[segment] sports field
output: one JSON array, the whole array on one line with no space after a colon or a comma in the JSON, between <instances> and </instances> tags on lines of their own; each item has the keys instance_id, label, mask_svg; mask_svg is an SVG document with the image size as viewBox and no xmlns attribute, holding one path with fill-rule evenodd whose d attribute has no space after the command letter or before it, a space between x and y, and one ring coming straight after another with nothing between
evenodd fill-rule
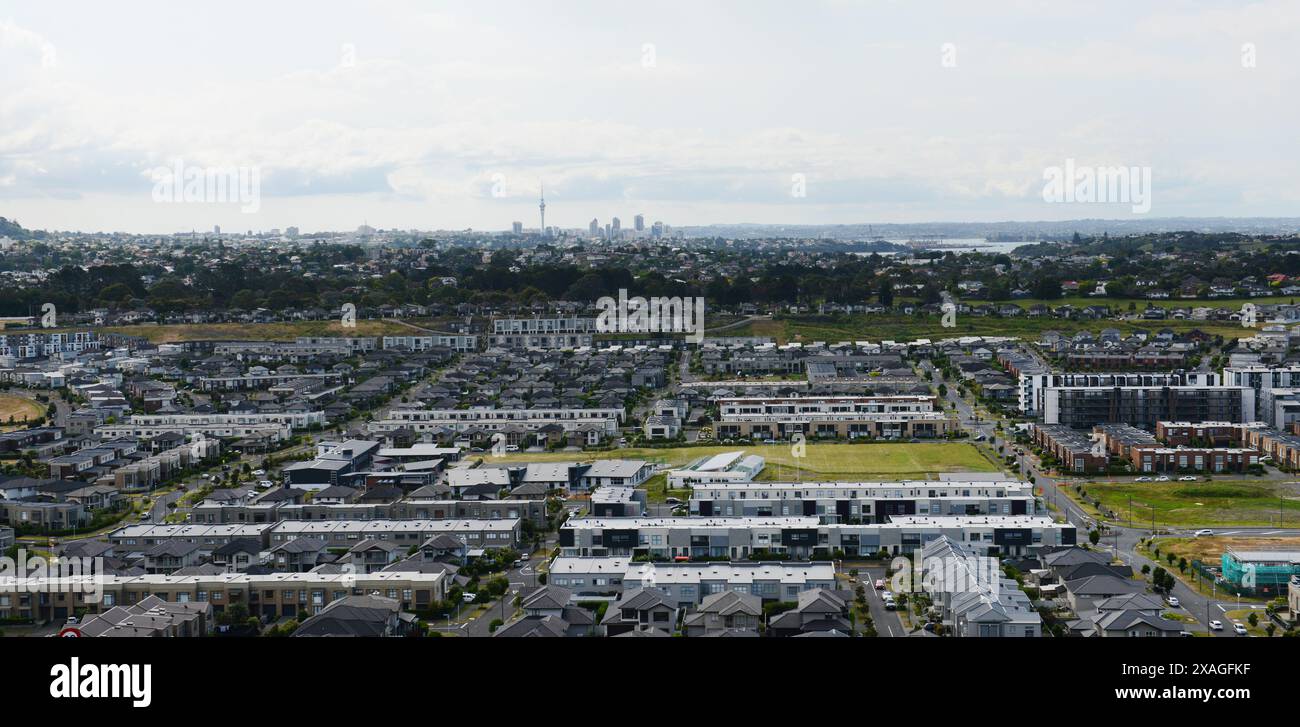
<instances>
[{"instance_id":1,"label":"sports field","mask_svg":"<svg viewBox=\"0 0 1300 727\"><path fill-rule=\"evenodd\" d=\"M34 420L44 415L45 409L37 402L23 397L0 395L0 426L20 423L26 420Z\"/></svg>"},{"instance_id":2,"label":"sports field","mask_svg":"<svg viewBox=\"0 0 1300 727\"><path fill-rule=\"evenodd\" d=\"M628 448L596 453L578 452L522 453L486 458L491 462L588 461L596 459L642 459L672 466L683 466L699 458L738 450L763 456L768 464L758 480L825 480L925 478L952 472L997 472L998 468L972 445L964 442L935 442L928 443L807 444L803 457L796 457L791 444L747 446L713 446L662 448Z\"/></svg>"}]
</instances>

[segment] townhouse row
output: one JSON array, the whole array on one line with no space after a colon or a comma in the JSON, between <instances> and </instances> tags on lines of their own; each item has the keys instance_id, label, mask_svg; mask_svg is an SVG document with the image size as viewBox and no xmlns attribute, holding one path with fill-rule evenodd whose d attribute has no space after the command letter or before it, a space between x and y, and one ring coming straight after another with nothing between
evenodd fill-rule
<instances>
[{"instance_id":1,"label":"townhouse row","mask_svg":"<svg viewBox=\"0 0 1300 727\"><path fill-rule=\"evenodd\" d=\"M701 484L692 490L689 504L691 516L756 517L795 516L816 517L820 523L884 523L897 516L1018 515L1036 515L1035 499L1031 483L1012 480L990 481L806 482L750 482Z\"/></svg>"},{"instance_id":2,"label":"townhouse row","mask_svg":"<svg viewBox=\"0 0 1300 727\"><path fill-rule=\"evenodd\" d=\"M850 557L886 552L893 554L908 553L943 534L981 554L1018 555L1037 545L1074 545L1077 533L1072 525L1037 516L909 516L897 516L889 522L863 524L821 523L817 517L792 516L788 517L606 518L585 517L568 519L559 529L559 543L562 556L624 556L669 559L708 558L738 560L773 558L828 558L837 553Z\"/></svg>"}]
</instances>

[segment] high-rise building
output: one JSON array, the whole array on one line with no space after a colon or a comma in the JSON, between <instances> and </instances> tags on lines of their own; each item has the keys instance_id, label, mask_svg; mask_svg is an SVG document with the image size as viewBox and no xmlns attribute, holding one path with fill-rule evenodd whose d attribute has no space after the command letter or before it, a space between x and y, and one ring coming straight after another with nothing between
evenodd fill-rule
<instances>
[{"instance_id":1,"label":"high-rise building","mask_svg":"<svg viewBox=\"0 0 1300 727\"><path fill-rule=\"evenodd\" d=\"M514 221L512 224L512 230L514 234L522 234L523 230L523 223L519 221Z\"/></svg>"},{"instance_id":2,"label":"high-rise building","mask_svg":"<svg viewBox=\"0 0 1300 727\"><path fill-rule=\"evenodd\" d=\"M644 231L645 227L645 222L644 215L640 214L636 214L634 218L634 227L635 231L640 232Z\"/></svg>"},{"instance_id":3,"label":"high-rise building","mask_svg":"<svg viewBox=\"0 0 1300 727\"><path fill-rule=\"evenodd\" d=\"M589 225L589 235L594 238L599 236L600 232L600 227L597 219L593 218Z\"/></svg>"},{"instance_id":4,"label":"high-rise building","mask_svg":"<svg viewBox=\"0 0 1300 727\"><path fill-rule=\"evenodd\" d=\"M613 237L617 237L621 230L621 223L619 217L613 217L611 225L612 225L612 229Z\"/></svg>"},{"instance_id":5,"label":"high-rise building","mask_svg":"<svg viewBox=\"0 0 1300 727\"><path fill-rule=\"evenodd\" d=\"M213 229L213 233L216 235L220 235L221 233L221 229L219 225L214 225Z\"/></svg>"},{"instance_id":6,"label":"high-rise building","mask_svg":"<svg viewBox=\"0 0 1300 727\"><path fill-rule=\"evenodd\" d=\"M664 226L661 221L657 221L653 223L652 230L652 236L656 238L662 237L664 230Z\"/></svg>"}]
</instances>

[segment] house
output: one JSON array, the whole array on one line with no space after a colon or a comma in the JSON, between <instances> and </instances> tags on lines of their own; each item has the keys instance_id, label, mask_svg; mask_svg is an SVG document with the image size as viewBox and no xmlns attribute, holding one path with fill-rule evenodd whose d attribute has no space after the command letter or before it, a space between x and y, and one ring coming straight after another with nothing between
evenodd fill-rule
<instances>
[{"instance_id":1,"label":"house","mask_svg":"<svg viewBox=\"0 0 1300 727\"><path fill-rule=\"evenodd\" d=\"M402 612L399 600L376 595L350 595L331 602L322 610L303 621L292 637L396 637L405 636L412 632L416 620L413 614Z\"/></svg>"},{"instance_id":2,"label":"house","mask_svg":"<svg viewBox=\"0 0 1300 727\"><path fill-rule=\"evenodd\" d=\"M239 538L230 541L213 550L212 555L212 562L222 568L227 572L234 573L244 572L251 566L258 564L262 547L259 540L248 538Z\"/></svg>"},{"instance_id":3,"label":"house","mask_svg":"<svg viewBox=\"0 0 1300 727\"><path fill-rule=\"evenodd\" d=\"M624 592L609 608L601 624L601 629L606 636L618 636L627 632L657 629L669 632L675 630L679 611L678 607L669 600L668 594L658 588L642 587Z\"/></svg>"},{"instance_id":4,"label":"house","mask_svg":"<svg viewBox=\"0 0 1300 727\"><path fill-rule=\"evenodd\" d=\"M323 556L326 556L326 542L320 539L307 537L297 537L292 539L281 542L270 550L271 562L277 571L302 572L309 571L321 563Z\"/></svg>"},{"instance_id":5,"label":"house","mask_svg":"<svg viewBox=\"0 0 1300 727\"><path fill-rule=\"evenodd\" d=\"M800 592L794 608L786 611L770 619L768 625L768 634L777 637L788 637L816 633L834 632L851 633L852 627L849 618L849 601L844 595L830 589L818 588Z\"/></svg>"},{"instance_id":6,"label":"house","mask_svg":"<svg viewBox=\"0 0 1300 727\"><path fill-rule=\"evenodd\" d=\"M145 551L144 555L146 572L151 573L171 573L179 569L198 564L201 560L201 554L199 544L184 542L177 540L170 540L161 543Z\"/></svg>"},{"instance_id":7,"label":"house","mask_svg":"<svg viewBox=\"0 0 1300 727\"><path fill-rule=\"evenodd\" d=\"M760 597L750 594L731 591L724 591L706 596L695 611L685 616L683 622L683 630L687 636L717 636L738 631L747 631L756 634L763 615L762 601Z\"/></svg>"},{"instance_id":8,"label":"house","mask_svg":"<svg viewBox=\"0 0 1300 727\"><path fill-rule=\"evenodd\" d=\"M83 637L196 637L208 635L213 631L213 605L206 601L168 602L152 594L134 604L112 607L102 613L87 618L77 627Z\"/></svg>"},{"instance_id":9,"label":"house","mask_svg":"<svg viewBox=\"0 0 1300 727\"><path fill-rule=\"evenodd\" d=\"M401 546L386 540L367 539L359 542L347 552L340 562L350 564L355 568L354 572L366 574L382 570L389 565L402 559L405 551Z\"/></svg>"},{"instance_id":10,"label":"house","mask_svg":"<svg viewBox=\"0 0 1300 727\"><path fill-rule=\"evenodd\" d=\"M1153 614L1146 610L1130 609L1124 609L1107 612L1094 623L1097 635L1104 637L1159 637L1180 636L1184 630L1182 622L1166 619L1157 613Z\"/></svg>"},{"instance_id":11,"label":"house","mask_svg":"<svg viewBox=\"0 0 1300 727\"><path fill-rule=\"evenodd\" d=\"M643 483L652 475L656 467L653 463L640 460L612 460L599 460L589 465L581 475L579 481L582 488L588 490L603 486L634 487Z\"/></svg>"},{"instance_id":12,"label":"house","mask_svg":"<svg viewBox=\"0 0 1300 727\"><path fill-rule=\"evenodd\" d=\"M595 630L595 612L571 603L574 591L551 585L547 585L536 589L522 597L520 608L525 613L523 617L497 630L493 635L500 637L572 637L591 636Z\"/></svg>"}]
</instances>

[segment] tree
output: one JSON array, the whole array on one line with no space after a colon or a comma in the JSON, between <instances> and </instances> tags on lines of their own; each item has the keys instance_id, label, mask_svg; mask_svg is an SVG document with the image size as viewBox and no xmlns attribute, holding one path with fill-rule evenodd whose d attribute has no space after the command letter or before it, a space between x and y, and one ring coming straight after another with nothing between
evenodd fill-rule
<instances>
[{"instance_id":1,"label":"tree","mask_svg":"<svg viewBox=\"0 0 1300 727\"><path fill-rule=\"evenodd\" d=\"M893 305L894 299L894 289L892 280L886 277L881 283L879 289L879 300L880 304L889 307Z\"/></svg>"},{"instance_id":2,"label":"tree","mask_svg":"<svg viewBox=\"0 0 1300 727\"><path fill-rule=\"evenodd\" d=\"M1249 615L1247 620L1251 627L1257 627L1259 622L1259 618L1257 612L1251 612Z\"/></svg>"},{"instance_id":3,"label":"tree","mask_svg":"<svg viewBox=\"0 0 1300 727\"><path fill-rule=\"evenodd\" d=\"M1033 291L1034 297L1045 300L1052 300L1059 299L1062 293L1060 281L1054 278L1048 277L1043 277L1035 280Z\"/></svg>"},{"instance_id":4,"label":"tree","mask_svg":"<svg viewBox=\"0 0 1300 727\"><path fill-rule=\"evenodd\" d=\"M1092 545L1097 545L1101 539L1101 535L1097 529L1092 529L1089 533L1089 540Z\"/></svg>"}]
</instances>

